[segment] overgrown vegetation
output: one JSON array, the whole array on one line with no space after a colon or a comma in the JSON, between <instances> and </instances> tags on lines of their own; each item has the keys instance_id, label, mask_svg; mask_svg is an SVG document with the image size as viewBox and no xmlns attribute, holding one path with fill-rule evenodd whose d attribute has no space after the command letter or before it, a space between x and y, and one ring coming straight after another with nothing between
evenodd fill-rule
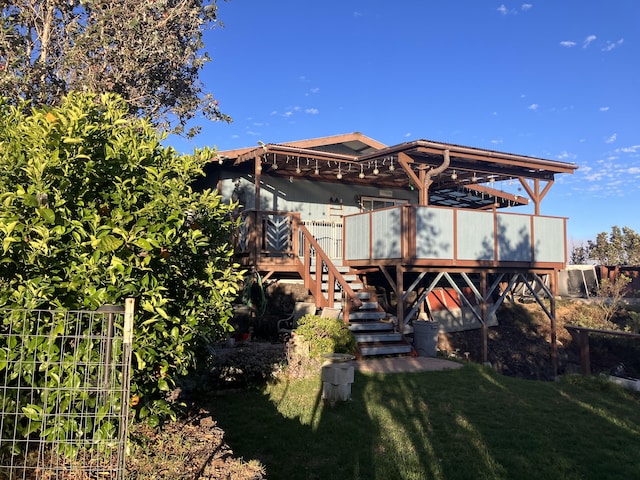
<instances>
[{"instance_id":1,"label":"overgrown vegetation","mask_svg":"<svg viewBox=\"0 0 640 480\"><path fill-rule=\"evenodd\" d=\"M0 100L0 244L3 250L0 265L0 307L94 310L105 304L121 304L128 296L138 300L134 339L133 383L131 388L137 417L155 425L175 413L165 397L172 389L176 378L187 373L206 352L204 346L230 328L228 323L242 274L232 262L229 240L237 224L229 217L235 205L224 205L216 191L194 192L190 186L212 154L206 150L191 156L178 156L173 149L162 147L156 130L146 121L130 118L127 102L113 95L70 94L59 107L34 109L26 114L24 105L16 107ZM23 371L13 371L4 376L25 386L43 387L25 377ZM35 343L24 356L42 361L47 342Z\"/></svg>"},{"instance_id":2,"label":"overgrown vegetation","mask_svg":"<svg viewBox=\"0 0 640 480\"><path fill-rule=\"evenodd\" d=\"M623 303L625 296L628 292L631 280L628 276L620 275L612 279L603 279L598 286L595 297L591 303L596 308L591 308L585 305L575 309L569 322L575 325L590 328L608 330L619 330L631 331L637 328L639 322L637 313L625 310ZM622 321L614 322L615 317L629 317L629 322Z\"/></svg>"},{"instance_id":3,"label":"overgrown vegetation","mask_svg":"<svg viewBox=\"0 0 640 480\"><path fill-rule=\"evenodd\" d=\"M292 337L287 343L287 358L286 375L292 378L304 377L315 374L320 371L321 364L326 360L322 356L326 354L337 353L352 354L356 352L357 343L353 334L344 322L338 319L323 318L317 315L306 315L298 321L298 326Z\"/></svg>"},{"instance_id":4,"label":"overgrown vegetation","mask_svg":"<svg viewBox=\"0 0 640 480\"><path fill-rule=\"evenodd\" d=\"M317 358L324 354L337 353L354 354L357 344L354 335L349 329L345 322L339 319L327 318L323 318L317 315L306 315L299 320L295 333L303 338L305 342L309 347L309 354L311 358Z\"/></svg>"}]
</instances>

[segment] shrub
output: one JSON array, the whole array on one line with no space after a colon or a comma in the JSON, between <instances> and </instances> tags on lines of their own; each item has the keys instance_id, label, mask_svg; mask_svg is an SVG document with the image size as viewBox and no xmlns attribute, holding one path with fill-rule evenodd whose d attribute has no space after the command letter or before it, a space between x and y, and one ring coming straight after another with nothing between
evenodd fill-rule
<instances>
[{"instance_id":1,"label":"shrub","mask_svg":"<svg viewBox=\"0 0 640 480\"><path fill-rule=\"evenodd\" d=\"M620 310L623 299L630 289L629 285L633 279L625 275L620 275L613 279L603 279L597 291L597 300L596 304L603 314L605 322L610 322L618 311Z\"/></svg>"},{"instance_id":2,"label":"shrub","mask_svg":"<svg viewBox=\"0 0 640 480\"><path fill-rule=\"evenodd\" d=\"M354 336L345 323L338 319L323 318L316 315L306 315L299 320L295 333L303 338L305 342L309 345L309 354L311 358L318 358L324 354L335 353L354 354L357 344Z\"/></svg>"},{"instance_id":3,"label":"shrub","mask_svg":"<svg viewBox=\"0 0 640 480\"><path fill-rule=\"evenodd\" d=\"M190 187L212 155L206 150L184 157L161 145L161 135L145 120L131 119L126 102L114 95L71 94L56 108L27 109L13 107L0 98L0 244L3 250L0 265L0 307L93 310L105 304L122 304L127 297L136 298L132 395L140 399L136 409L137 416L157 425L173 408L164 400L177 378L194 368L204 345L231 328L228 323L242 274L232 262L232 248L228 241L237 225L230 216L236 205L225 205L216 191L194 192ZM29 358L39 358L37 352L28 352Z\"/></svg>"}]
</instances>

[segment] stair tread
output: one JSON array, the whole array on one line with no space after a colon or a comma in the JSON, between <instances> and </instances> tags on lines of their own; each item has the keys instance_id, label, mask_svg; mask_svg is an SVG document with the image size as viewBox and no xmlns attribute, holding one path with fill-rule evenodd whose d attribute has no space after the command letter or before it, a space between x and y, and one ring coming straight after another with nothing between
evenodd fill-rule
<instances>
[{"instance_id":1,"label":"stair tread","mask_svg":"<svg viewBox=\"0 0 640 480\"><path fill-rule=\"evenodd\" d=\"M370 293L366 291L355 291L356 297L360 299L361 300L368 300L370 297ZM341 300L342 298L342 292L340 291L335 291L334 294L334 300Z\"/></svg>"},{"instance_id":2,"label":"stair tread","mask_svg":"<svg viewBox=\"0 0 640 480\"><path fill-rule=\"evenodd\" d=\"M362 283L349 283L349 287L350 286L352 290L360 290L365 287L364 286ZM321 288L323 292L324 291L328 291L329 288L327 283L323 283Z\"/></svg>"},{"instance_id":3,"label":"stair tread","mask_svg":"<svg viewBox=\"0 0 640 480\"><path fill-rule=\"evenodd\" d=\"M357 280L358 279L357 275L353 274L344 274L342 275L345 281L349 282L353 282ZM326 283L329 278L329 275L325 273L325 274L322 275L322 281Z\"/></svg>"},{"instance_id":4,"label":"stair tread","mask_svg":"<svg viewBox=\"0 0 640 480\"><path fill-rule=\"evenodd\" d=\"M387 343L394 342L398 342L402 340L402 336L399 332L395 332L391 331L387 332L382 331L380 332L376 332L358 333L354 335L358 344L363 344L380 342Z\"/></svg>"},{"instance_id":5,"label":"stair tread","mask_svg":"<svg viewBox=\"0 0 640 480\"><path fill-rule=\"evenodd\" d=\"M398 344L376 345L359 345L359 351L361 356L387 355L394 354L406 354L411 352L412 348L409 344L399 343Z\"/></svg>"},{"instance_id":6,"label":"stair tread","mask_svg":"<svg viewBox=\"0 0 640 480\"><path fill-rule=\"evenodd\" d=\"M394 327L393 323L376 321L372 321L370 322L349 322L348 328L352 331L364 332L365 331L393 331Z\"/></svg>"},{"instance_id":7,"label":"stair tread","mask_svg":"<svg viewBox=\"0 0 640 480\"><path fill-rule=\"evenodd\" d=\"M381 320L387 316L386 312L373 311L361 310L356 310L349 313L349 320L362 319L376 320Z\"/></svg>"}]
</instances>

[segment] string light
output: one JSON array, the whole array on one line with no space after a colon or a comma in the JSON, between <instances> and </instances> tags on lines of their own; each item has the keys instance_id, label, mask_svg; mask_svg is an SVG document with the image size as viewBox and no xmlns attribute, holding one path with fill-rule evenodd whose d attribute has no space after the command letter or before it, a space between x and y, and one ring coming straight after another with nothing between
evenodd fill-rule
<instances>
[{"instance_id":1,"label":"string light","mask_svg":"<svg viewBox=\"0 0 640 480\"><path fill-rule=\"evenodd\" d=\"M472 177L471 180L472 183L476 183L478 180L478 176L477 178L476 172L474 172Z\"/></svg>"},{"instance_id":2,"label":"string light","mask_svg":"<svg viewBox=\"0 0 640 480\"><path fill-rule=\"evenodd\" d=\"M377 164L377 159L374 163L375 166L374 167L373 173L374 175L378 175L379 174L379 170Z\"/></svg>"},{"instance_id":3,"label":"string light","mask_svg":"<svg viewBox=\"0 0 640 480\"><path fill-rule=\"evenodd\" d=\"M314 171L315 175L319 175L320 171L319 173L318 161L316 158L315 169Z\"/></svg>"},{"instance_id":4,"label":"string light","mask_svg":"<svg viewBox=\"0 0 640 480\"><path fill-rule=\"evenodd\" d=\"M361 179L365 178L365 175L363 169L363 165L360 165L361 168L360 169L359 178Z\"/></svg>"},{"instance_id":5,"label":"string light","mask_svg":"<svg viewBox=\"0 0 640 480\"><path fill-rule=\"evenodd\" d=\"M455 169L451 175L451 178L454 182L458 177L458 176L456 172L456 171Z\"/></svg>"},{"instance_id":6,"label":"string light","mask_svg":"<svg viewBox=\"0 0 640 480\"><path fill-rule=\"evenodd\" d=\"M395 169L393 162L393 157L391 157L390 162L389 171L392 171L392 173Z\"/></svg>"},{"instance_id":7,"label":"string light","mask_svg":"<svg viewBox=\"0 0 640 480\"><path fill-rule=\"evenodd\" d=\"M297 174L300 174L301 173L300 162L299 158L297 158L296 171Z\"/></svg>"},{"instance_id":8,"label":"string light","mask_svg":"<svg viewBox=\"0 0 640 480\"><path fill-rule=\"evenodd\" d=\"M273 169L276 170L278 169L278 166L276 162L276 155L274 152L273 161Z\"/></svg>"},{"instance_id":9,"label":"string light","mask_svg":"<svg viewBox=\"0 0 640 480\"><path fill-rule=\"evenodd\" d=\"M336 176L338 180L341 180L343 176L342 177L341 167L341 163L338 163L338 172Z\"/></svg>"}]
</instances>

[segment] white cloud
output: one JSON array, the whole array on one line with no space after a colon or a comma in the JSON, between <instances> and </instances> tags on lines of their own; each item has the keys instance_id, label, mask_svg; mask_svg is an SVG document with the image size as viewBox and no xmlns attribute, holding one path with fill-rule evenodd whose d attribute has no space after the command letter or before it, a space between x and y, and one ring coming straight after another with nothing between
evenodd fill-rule
<instances>
[{"instance_id":1,"label":"white cloud","mask_svg":"<svg viewBox=\"0 0 640 480\"><path fill-rule=\"evenodd\" d=\"M628 169L627 169L626 173L629 174L635 175L636 174L640 174L640 167L632 167Z\"/></svg>"},{"instance_id":2,"label":"white cloud","mask_svg":"<svg viewBox=\"0 0 640 480\"><path fill-rule=\"evenodd\" d=\"M538 104L534 103L530 105L529 105L528 109L535 111L538 110L539 106Z\"/></svg>"},{"instance_id":3,"label":"white cloud","mask_svg":"<svg viewBox=\"0 0 640 480\"><path fill-rule=\"evenodd\" d=\"M601 181L605 177L604 173L600 172L596 172L590 175L586 175L585 178L588 181L593 181L593 182L597 181Z\"/></svg>"},{"instance_id":4,"label":"white cloud","mask_svg":"<svg viewBox=\"0 0 640 480\"><path fill-rule=\"evenodd\" d=\"M600 107L600 109L599 110L603 112L605 112L609 110L611 108L607 106L603 106L605 107Z\"/></svg>"},{"instance_id":5,"label":"white cloud","mask_svg":"<svg viewBox=\"0 0 640 480\"><path fill-rule=\"evenodd\" d=\"M594 35L590 35L584 40L583 44L583 48L587 48L591 43L597 39L598 38Z\"/></svg>"},{"instance_id":6,"label":"white cloud","mask_svg":"<svg viewBox=\"0 0 640 480\"><path fill-rule=\"evenodd\" d=\"M562 151L557 157L559 160L574 159L576 158L576 155L566 151Z\"/></svg>"},{"instance_id":7,"label":"white cloud","mask_svg":"<svg viewBox=\"0 0 640 480\"><path fill-rule=\"evenodd\" d=\"M363 15L363 13L358 11L354 11L353 14L354 17L362 17Z\"/></svg>"},{"instance_id":8,"label":"white cloud","mask_svg":"<svg viewBox=\"0 0 640 480\"><path fill-rule=\"evenodd\" d=\"M305 113L313 115L315 115L319 113L319 110L316 108L307 108L309 109L305 109Z\"/></svg>"},{"instance_id":9,"label":"white cloud","mask_svg":"<svg viewBox=\"0 0 640 480\"><path fill-rule=\"evenodd\" d=\"M617 137L617 135L616 133L612 134L612 135L605 139L605 143L610 144L615 142Z\"/></svg>"},{"instance_id":10,"label":"white cloud","mask_svg":"<svg viewBox=\"0 0 640 480\"><path fill-rule=\"evenodd\" d=\"M576 46L576 42L572 41L561 41L560 44L561 46L570 48Z\"/></svg>"},{"instance_id":11,"label":"white cloud","mask_svg":"<svg viewBox=\"0 0 640 480\"><path fill-rule=\"evenodd\" d=\"M501 4L497 9L498 12L503 15L517 15L519 11L515 8L510 9L508 8L503 4ZM531 9L533 5L529 3L523 3L520 8L521 12L526 12Z\"/></svg>"},{"instance_id":12,"label":"white cloud","mask_svg":"<svg viewBox=\"0 0 640 480\"><path fill-rule=\"evenodd\" d=\"M503 140L495 139L490 141L491 144L502 144L503 142Z\"/></svg>"},{"instance_id":13,"label":"white cloud","mask_svg":"<svg viewBox=\"0 0 640 480\"><path fill-rule=\"evenodd\" d=\"M314 94L319 92L321 90L317 87L313 88L309 91Z\"/></svg>"},{"instance_id":14,"label":"white cloud","mask_svg":"<svg viewBox=\"0 0 640 480\"><path fill-rule=\"evenodd\" d=\"M634 145L632 146L619 148L614 151L617 153L637 153L640 149L640 145Z\"/></svg>"},{"instance_id":15,"label":"white cloud","mask_svg":"<svg viewBox=\"0 0 640 480\"><path fill-rule=\"evenodd\" d=\"M281 114L282 116L287 117L287 118L292 116L293 115L293 111L289 111L291 110L287 111Z\"/></svg>"},{"instance_id":16,"label":"white cloud","mask_svg":"<svg viewBox=\"0 0 640 480\"><path fill-rule=\"evenodd\" d=\"M406 132L408 133L405 133L404 137L407 138L412 136L412 133L410 132Z\"/></svg>"},{"instance_id":17,"label":"white cloud","mask_svg":"<svg viewBox=\"0 0 640 480\"><path fill-rule=\"evenodd\" d=\"M602 51L608 52L619 46L623 44L624 40L623 37L616 42L607 41L607 45L606 46L602 48Z\"/></svg>"}]
</instances>

